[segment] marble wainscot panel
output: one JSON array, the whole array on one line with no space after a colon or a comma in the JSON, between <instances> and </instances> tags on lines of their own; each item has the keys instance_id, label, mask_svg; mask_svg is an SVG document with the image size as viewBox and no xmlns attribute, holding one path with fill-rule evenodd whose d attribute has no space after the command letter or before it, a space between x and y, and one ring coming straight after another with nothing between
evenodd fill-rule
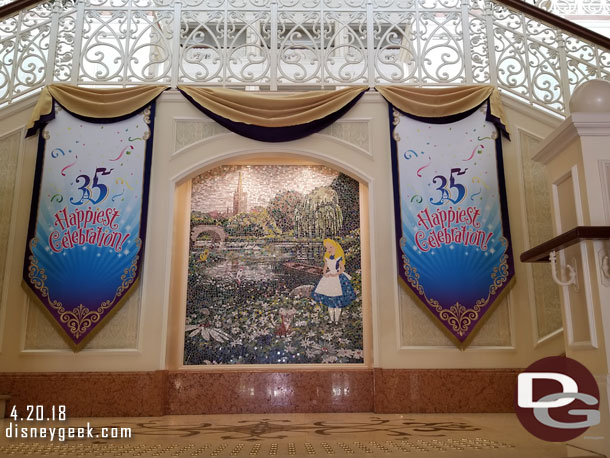
<instances>
[{"instance_id":1,"label":"marble wainscot panel","mask_svg":"<svg viewBox=\"0 0 610 458\"><path fill-rule=\"evenodd\" d=\"M390 413L498 413L513 412L513 394L519 369L350 369L321 370L309 369L275 371L265 370L194 370L143 372L87 373L0 373L0 393L11 396L7 404L6 413L16 404L19 411L24 411L26 405L43 405L47 407L65 405L68 417L186 415L191 414L363 412Z\"/></svg>"},{"instance_id":2,"label":"marble wainscot panel","mask_svg":"<svg viewBox=\"0 0 610 458\"><path fill-rule=\"evenodd\" d=\"M347 370L260 372L224 371L212 372L208 371L168 372L168 393L167 414L259 413L281 413L296 412L303 413L326 412L369 412L373 410L373 371L369 369L357 370Z\"/></svg>"},{"instance_id":3,"label":"marble wainscot panel","mask_svg":"<svg viewBox=\"0 0 610 458\"><path fill-rule=\"evenodd\" d=\"M54 406L65 405L67 417L126 416L158 416L164 413L166 371L138 372L36 373L0 373L0 393L11 395L7 406L8 413L14 404L19 412L26 412L26 405L44 405L46 411Z\"/></svg>"},{"instance_id":4,"label":"marble wainscot panel","mask_svg":"<svg viewBox=\"0 0 610 458\"><path fill-rule=\"evenodd\" d=\"M451 369L427 370L375 369L375 412L384 413L409 412L414 413L459 412L482 413L500 413L513 412L513 394L519 369Z\"/></svg>"}]
</instances>

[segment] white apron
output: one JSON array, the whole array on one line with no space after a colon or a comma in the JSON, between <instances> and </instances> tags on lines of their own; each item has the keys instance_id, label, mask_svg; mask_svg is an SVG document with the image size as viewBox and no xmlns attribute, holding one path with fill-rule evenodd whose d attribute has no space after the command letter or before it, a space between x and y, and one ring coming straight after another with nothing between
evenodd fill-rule
<instances>
[{"instance_id":1,"label":"white apron","mask_svg":"<svg viewBox=\"0 0 610 458\"><path fill-rule=\"evenodd\" d=\"M342 292L339 276L329 276L327 277L323 276L319 282L315 290L316 293L332 297L341 296ZM328 268L328 273L335 274L338 272L337 267L342 259L342 258L335 259L325 258L325 263Z\"/></svg>"}]
</instances>

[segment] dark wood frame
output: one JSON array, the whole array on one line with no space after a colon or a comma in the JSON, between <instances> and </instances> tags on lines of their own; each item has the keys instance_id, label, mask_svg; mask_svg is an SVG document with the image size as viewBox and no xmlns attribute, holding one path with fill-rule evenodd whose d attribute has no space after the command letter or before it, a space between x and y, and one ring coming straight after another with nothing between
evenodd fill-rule
<instances>
[{"instance_id":1,"label":"dark wood frame","mask_svg":"<svg viewBox=\"0 0 610 458\"><path fill-rule=\"evenodd\" d=\"M39 0L16 0L0 8L0 21L10 16L15 14L21 10L28 8L42 2Z\"/></svg>"}]
</instances>

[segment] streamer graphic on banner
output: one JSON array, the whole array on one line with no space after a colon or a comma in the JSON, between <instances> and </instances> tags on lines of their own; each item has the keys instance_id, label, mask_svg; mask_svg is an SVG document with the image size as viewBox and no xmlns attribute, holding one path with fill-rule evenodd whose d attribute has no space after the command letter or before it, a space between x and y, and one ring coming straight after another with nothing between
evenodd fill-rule
<instances>
[{"instance_id":1,"label":"streamer graphic on banner","mask_svg":"<svg viewBox=\"0 0 610 458\"><path fill-rule=\"evenodd\" d=\"M398 266L399 276L406 287L461 348L468 344L474 331L511 283L514 272L502 166L501 145L496 124L487 121L487 109L485 104L480 108L462 116L449 119L413 119L390 106L390 127L391 131Z\"/></svg>"},{"instance_id":2,"label":"streamer graphic on banner","mask_svg":"<svg viewBox=\"0 0 610 458\"><path fill-rule=\"evenodd\" d=\"M40 133L38 158L23 277L26 286L49 313L56 324L62 329L73 348L79 349L123 302L139 277L143 254L152 148L152 118L153 104L127 119L101 124L80 120L56 104L54 117Z\"/></svg>"}]
</instances>

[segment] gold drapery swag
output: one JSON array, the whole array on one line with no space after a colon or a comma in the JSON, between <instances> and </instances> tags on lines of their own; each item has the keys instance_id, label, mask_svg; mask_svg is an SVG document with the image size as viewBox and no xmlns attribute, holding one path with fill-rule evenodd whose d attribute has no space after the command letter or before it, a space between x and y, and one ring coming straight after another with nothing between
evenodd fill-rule
<instances>
[{"instance_id":1,"label":"gold drapery swag","mask_svg":"<svg viewBox=\"0 0 610 458\"><path fill-rule=\"evenodd\" d=\"M420 117L436 118L450 116L466 112L477 107L488 99L490 103L490 114L501 122L505 130L509 133L499 92L493 85L473 85L444 88L427 88L400 86L377 86L376 90L391 104L405 113Z\"/></svg>"},{"instance_id":2,"label":"gold drapery swag","mask_svg":"<svg viewBox=\"0 0 610 458\"><path fill-rule=\"evenodd\" d=\"M98 118L107 119L124 117L134 113L151 102L169 87L156 85L139 86L128 88L112 88L108 89L88 88L59 84L53 84L43 88L27 127L29 134L33 133L38 123L52 114L53 110L53 100L57 101L60 105L70 112L76 115L89 118Z\"/></svg>"},{"instance_id":3,"label":"gold drapery swag","mask_svg":"<svg viewBox=\"0 0 610 458\"><path fill-rule=\"evenodd\" d=\"M334 91L310 91L293 95L258 94L229 89L180 86L177 87L199 105L221 117L237 122L264 127L285 127L306 124L326 117L346 106L364 91L368 90L368 86L356 86Z\"/></svg>"},{"instance_id":4,"label":"gold drapery swag","mask_svg":"<svg viewBox=\"0 0 610 458\"><path fill-rule=\"evenodd\" d=\"M298 94L284 95L253 93L229 89L186 86L177 87L193 101L219 116L236 122L264 127L282 127L302 125L324 118L346 106L369 87L357 86L334 91L310 91ZM112 89L85 88L60 84L53 84L43 88L27 128L31 135L37 124L53 113L53 99L70 112L88 118L119 118L134 113L153 100L169 87L159 85ZM391 104L405 113L421 117L444 117L463 113L480 105L489 99L491 115L499 120L507 131L507 124L498 90L490 85L476 85L445 88L423 88L400 86L377 86L376 90Z\"/></svg>"}]
</instances>

